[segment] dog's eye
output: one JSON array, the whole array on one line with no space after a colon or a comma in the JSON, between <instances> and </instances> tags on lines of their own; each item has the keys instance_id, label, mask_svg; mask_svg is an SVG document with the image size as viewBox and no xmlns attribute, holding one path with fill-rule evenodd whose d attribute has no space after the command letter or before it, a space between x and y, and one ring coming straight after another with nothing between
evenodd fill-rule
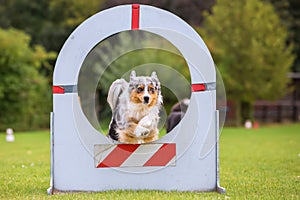
<instances>
[{"instance_id":1,"label":"dog's eye","mask_svg":"<svg viewBox=\"0 0 300 200\"><path fill-rule=\"evenodd\" d=\"M138 87L137 89L137 93L141 93L144 89L142 87Z\"/></svg>"},{"instance_id":2,"label":"dog's eye","mask_svg":"<svg viewBox=\"0 0 300 200\"><path fill-rule=\"evenodd\" d=\"M149 92L152 93L156 92L155 91L155 89L153 88L149 88Z\"/></svg>"}]
</instances>

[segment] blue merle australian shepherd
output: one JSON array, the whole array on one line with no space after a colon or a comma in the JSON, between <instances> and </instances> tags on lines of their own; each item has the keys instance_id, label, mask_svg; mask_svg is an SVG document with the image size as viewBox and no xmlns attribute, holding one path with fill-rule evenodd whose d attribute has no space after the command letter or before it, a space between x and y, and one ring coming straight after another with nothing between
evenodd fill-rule
<instances>
[{"instance_id":1,"label":"blue merle australian shepherd","mask_svg":"<svg viewBox=\"0 0 300 200\"><path fill-rule=\"evenodd\" d=\"M151 76L136 76L135 70L130 73L130 81L128 82L123 79L118 79L112 83L109 90L107 99L112 111L112 119L110 124L108 136L113 139L125 143L141 143L150 142L158 139L158 132L159 112L162 105L162 99L160 82L155 72L152 72Z\"/></svg>"}]
</instances>

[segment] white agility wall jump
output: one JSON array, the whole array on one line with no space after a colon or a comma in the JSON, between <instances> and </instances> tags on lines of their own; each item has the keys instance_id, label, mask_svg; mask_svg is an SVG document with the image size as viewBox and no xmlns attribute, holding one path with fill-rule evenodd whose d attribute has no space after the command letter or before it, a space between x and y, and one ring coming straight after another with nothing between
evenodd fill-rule
<instances>
[{"instance_id":1,"label":"white agility wall jump","mask_svg":"<svg viewBox=\"0 0 300 200\"><path fill-rule=\"evenodd\" d=\"M210 191L226 192L223 188L219 186L218 125L219 116L216 107L216 75L214 63L208 50L201 38L188 24L172 13L150 6L134 4L114 7L100 12L83 22L70 36L65 43L57 59L53 79L53 111L51 115L51 178L48 194L52 194L58 191L94 191L121 190ZM114 34L129 30L141 30L156 34L163 37L172 43L181 53L188 64L191 76L192 93L189 107L184 117L178 125L168 134L155 142L142 144L122 144L114 142L96 130L86 118L81 108L77 91L78 78L81 66L88 53L101 41Z\"/></svg>"}]
</instances>

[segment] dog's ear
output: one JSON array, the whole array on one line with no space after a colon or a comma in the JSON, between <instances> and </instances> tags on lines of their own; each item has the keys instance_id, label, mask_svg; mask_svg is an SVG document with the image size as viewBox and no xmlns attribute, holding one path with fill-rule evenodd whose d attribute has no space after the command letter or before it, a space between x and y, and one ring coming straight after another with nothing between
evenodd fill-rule
<instances>
[{"instance_id":1,"label":"dog's ear","mask_svg":"<svg viewBox=\"0 0 300 200\"><path fill-rule=\"evenodd\" d=\"M136 77L136 73L133 69L133 71L131 71L130 78L130 80L134 79Z\"/></svg>"},{"instance_id":2,"label":"dog's ear","mask_svg":"<svg viewBox=\"0 0 300 200\"><path fill-rule=\"evenodd\" d=\"M151 75L151 78L158 79L157 75L155 71L153 71Z\"/></svg>"}]
</instances>

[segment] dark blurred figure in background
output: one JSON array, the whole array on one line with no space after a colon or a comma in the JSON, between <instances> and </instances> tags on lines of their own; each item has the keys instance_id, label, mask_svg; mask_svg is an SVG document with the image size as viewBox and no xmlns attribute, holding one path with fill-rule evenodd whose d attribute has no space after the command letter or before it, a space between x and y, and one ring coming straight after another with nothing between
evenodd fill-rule
<instances>
[{"instance_id":1,"label":"dark blurred figure in background","mask_svg":"<svg viewBox=\"0 0 300 200\"><path fill-rule=\"evenodd\" d=\"M189 104L190 100L186 98L182 100L174 105L173 106L171 109L170 113L167 119L166 128L167 133L171 131L181 120L185 114Z\"/></svg>"}]
</instances>

